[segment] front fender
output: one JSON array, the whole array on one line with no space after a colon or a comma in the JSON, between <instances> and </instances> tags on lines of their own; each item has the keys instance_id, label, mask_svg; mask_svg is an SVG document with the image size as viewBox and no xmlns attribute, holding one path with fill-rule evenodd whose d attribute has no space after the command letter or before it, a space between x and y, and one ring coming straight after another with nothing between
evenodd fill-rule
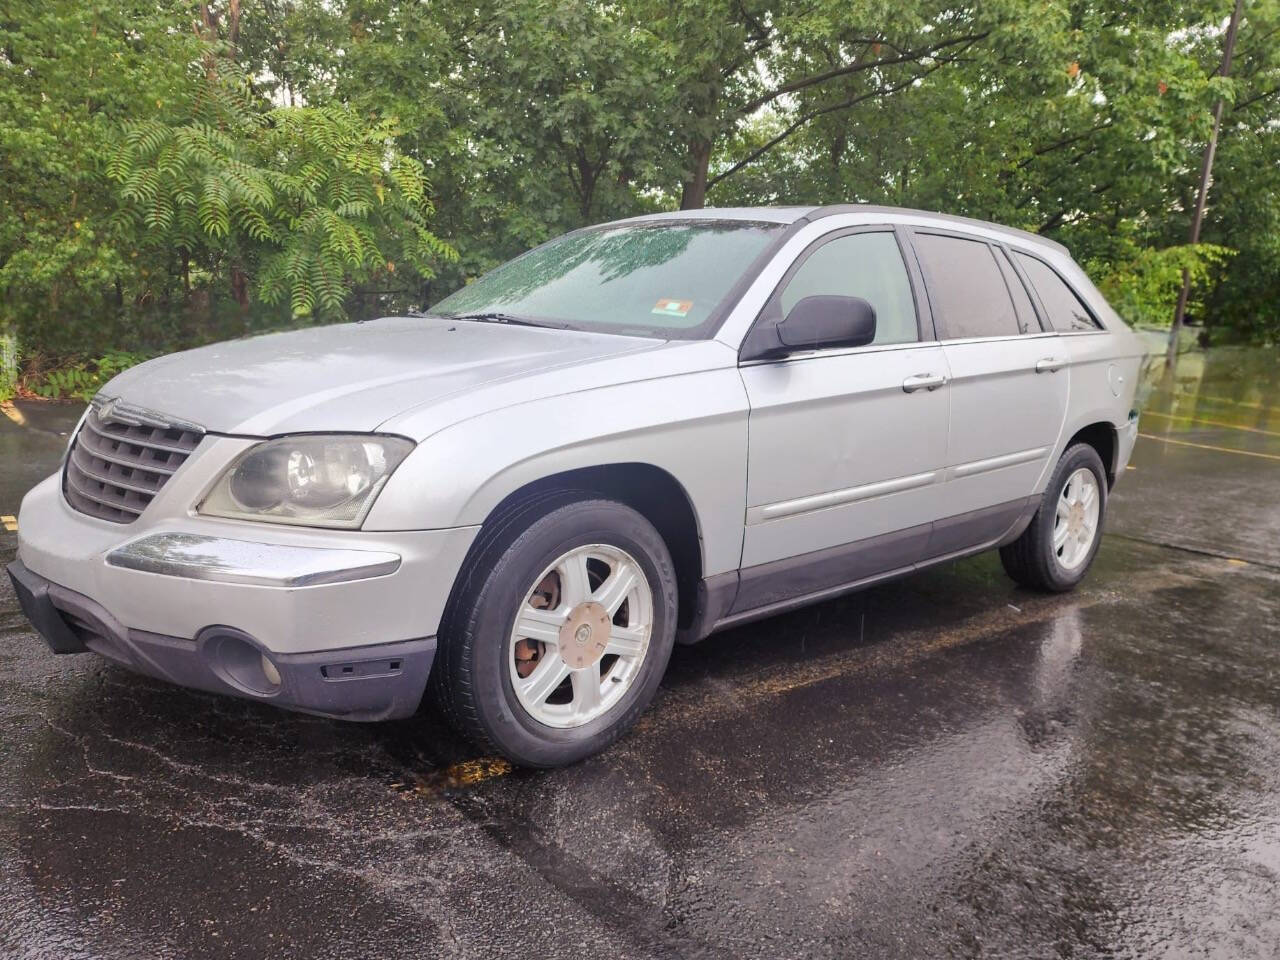
<instances>
[{"instance_id":1,"label":"front fender","mask_svg":"<svg viewBox=\"0 0 1280 960\"><path fill-rule=\"evenodd\" d=\"M392 476L363 526L367 530L433 529L481 524L504 498L529 483L569 470L618 463L646 463L668 472L686 491L694 508L702 540L703 572L708 576L736 569L740 560L745 502L748 403L742 381L735 366L632 382L606 385L490 410L447 427L424 439Z\"/></svg>"}]
</instances>

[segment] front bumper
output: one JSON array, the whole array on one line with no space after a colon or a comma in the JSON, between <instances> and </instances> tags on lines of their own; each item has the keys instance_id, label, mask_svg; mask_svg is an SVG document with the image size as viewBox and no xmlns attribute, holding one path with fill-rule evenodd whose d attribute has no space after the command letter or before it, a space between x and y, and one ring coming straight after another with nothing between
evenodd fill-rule
<instances>
[{"instance_id":1,"label":"front bumper","mask_svg":"<svg viewBox=\"0 0 1280 960\"><path fill-rule=\"evenodd\" d=\"M35 574L101 604L120 625L145 632L193 640L207 625L225 624L254 636L271 652L289 654L348 648L435 634L453 582L478 528L470 527L423 531L376 532L305 529L192 516L174 511L161 514L159 498L136 522L124 526L74 512L62 496L57 477L51 477L26 494L19 516L18 558ZM347 555L396 555L400 563L339 582L325 582L315 569L283 563L281 553L323 556L330 565L348 567ZM146 557L146 545L167 537L170 555ZM262 548L256 553L235 555L222 549L230 542ZM202 550L201 538L216 538L223 546ZM184 552L171 549L183 537L190 546Z\"/></svg>"},{"instance_id":2,"label":"front bumper","mask_svg":"<svg viewBox=\"0 0 1280 960\"><path fill-rule=\"evenodd\" d=\"M348 720L382 720L410 716L417 710L436 649L434 637L307 654L273 654L244 632L210 627L192 640L128 629L120 624L101 604L32 573L21 561L13 561L7 569L22 610L54 652L62 654L91 651L139 673L195 689L263 701L288 709ZM266 675L263 665L269 659L274 676Z\"/></svg>"},{"instance_id":3,"label":"front bumper","mask_svg":"<svg viewBox=\"0 0 1280 960\"><path fill-rule=\"evenodd\" d=\"M414 712L434 653L434 637L455 578L478 528L383 532L306 529L200 517L160 502L168 487L138 520L126 526L80 514L65 502L56 475L36 486L24 499L19 516L19 562L11 572L26 612L55 651L93 650L140 672L196 688L266 700L284 707L353 719L384 719ZM280 677L278 686L246 680L235 663L259 662L264 654Z\"/></svg>"}]
</instances>

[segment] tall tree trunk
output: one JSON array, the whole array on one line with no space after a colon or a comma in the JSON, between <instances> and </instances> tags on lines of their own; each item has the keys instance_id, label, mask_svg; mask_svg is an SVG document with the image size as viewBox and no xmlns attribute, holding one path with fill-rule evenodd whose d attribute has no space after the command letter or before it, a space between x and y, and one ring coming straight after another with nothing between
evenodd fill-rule
<instances>
[{"instance_id":1,"label":"tall tree trunk","mask_svg":"<svg viewBox=\"0 0 1280 960\"><path fill-rule=\"evenodd\" d=\"M599 168L594 167L583 151L579 151L577 160L578 174L578 193L580 216L582 224L586 225L590 223L590 215L599 173Z\"/></svg>"},{"instance_id":2,"label":"tall tree trunk","mask_svg":"<svg viewBox=\"0 0 1280 960\"><path fill-rule=\"evenodd\" d=\"M238 266L233 266L231 272L231 288L233 296L239 306L242 316L246 316L249 308L249 286L248 277Z\"/></svg>"},{"instance_id":3,"label":"tall tree trunk","mask_svg":"<svg viewBox=\"0 0 1280 960\"><path fill-rule=\"evenodd\" d=\"M1214 105L1212 130L1203 157L1198 194L1188 238L1189 245L1199 244L1200 233L1212 176L1212 170L1225 104L1220 98ZM1169 336L1165 365L1167 373L1171 377L1176 368L1180 335L1190 291L1190 272L1185 267L1182 272L1182 283ZM1224 43L1223 61L1218 72L1224 77L1229 76L1244 0L1236 0Z\"/></svg>"},{"instance_id":4,"label":"tall tree trunk","mask_svg":"<svg viewBox=\"0 0 1280 960\"><path fill-rule=\"evenodd\" d=\"M692 141L689 146L689 157L691 174L683 183L680 210L702 209L705 205L708 182L708 174L711 144L703 141Z\"/></svg>"}]
</instances>

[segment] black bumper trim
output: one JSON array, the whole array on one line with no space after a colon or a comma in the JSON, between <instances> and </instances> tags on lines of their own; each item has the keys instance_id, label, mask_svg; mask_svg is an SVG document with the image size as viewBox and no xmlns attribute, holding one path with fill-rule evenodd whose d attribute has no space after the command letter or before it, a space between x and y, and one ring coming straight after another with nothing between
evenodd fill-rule
<instances>
[{"instance_id":1,"label":"black bumper trim","mask_svg":"<svg viewBox=\"0 0 1280 960\"><path fill-rule=\"evenodd\" d=\"M24 613L55 654L94 652L133 671L185 687L265 702L285 709L353 721L376 721L412 716L418 709L436 649L435 637L287 655L269 651L257 640L252 641L270 656L281 678L279 689L269 694L255 694L227 683L211 661L212 650L197 641L126 628L96 601L45 579L16 560L6 568Z\"/></svg>"},{"instance_id":2,"label":"black bumper trim","mask_svg":"<svg viewBox=\"0 0 1280 960\"><path fill-rule=\"evenodd\" d=\"M51 601L49 595L51 583L28 570L20 561L16 560L6 567L22 611L55 654L81 653L88 649L82 640L68 625Z\"/></svg>"}]
</instances>

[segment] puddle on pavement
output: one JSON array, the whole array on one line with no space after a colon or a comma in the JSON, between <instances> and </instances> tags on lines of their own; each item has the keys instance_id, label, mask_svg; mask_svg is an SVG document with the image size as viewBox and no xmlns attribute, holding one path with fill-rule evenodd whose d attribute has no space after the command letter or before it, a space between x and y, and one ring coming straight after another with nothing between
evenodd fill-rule
<instances>
[{"instance_id":1,"label":"puddle on pavement","mask_svg":"<svg viewBox=\"0 0 1280 960\"><path fill-rule=\"evenodd\" d=\"M1142 386L1144 430L1152 429L1164 433L1192 432L1203 427L1218 427L1280 438L1280 350L1263 348L1221 347L1206 351L1193 351L1179 357L1175 378L1166 377L1162 357L1153 357L1146 367Z\"/></svg>"}]
</instances>

